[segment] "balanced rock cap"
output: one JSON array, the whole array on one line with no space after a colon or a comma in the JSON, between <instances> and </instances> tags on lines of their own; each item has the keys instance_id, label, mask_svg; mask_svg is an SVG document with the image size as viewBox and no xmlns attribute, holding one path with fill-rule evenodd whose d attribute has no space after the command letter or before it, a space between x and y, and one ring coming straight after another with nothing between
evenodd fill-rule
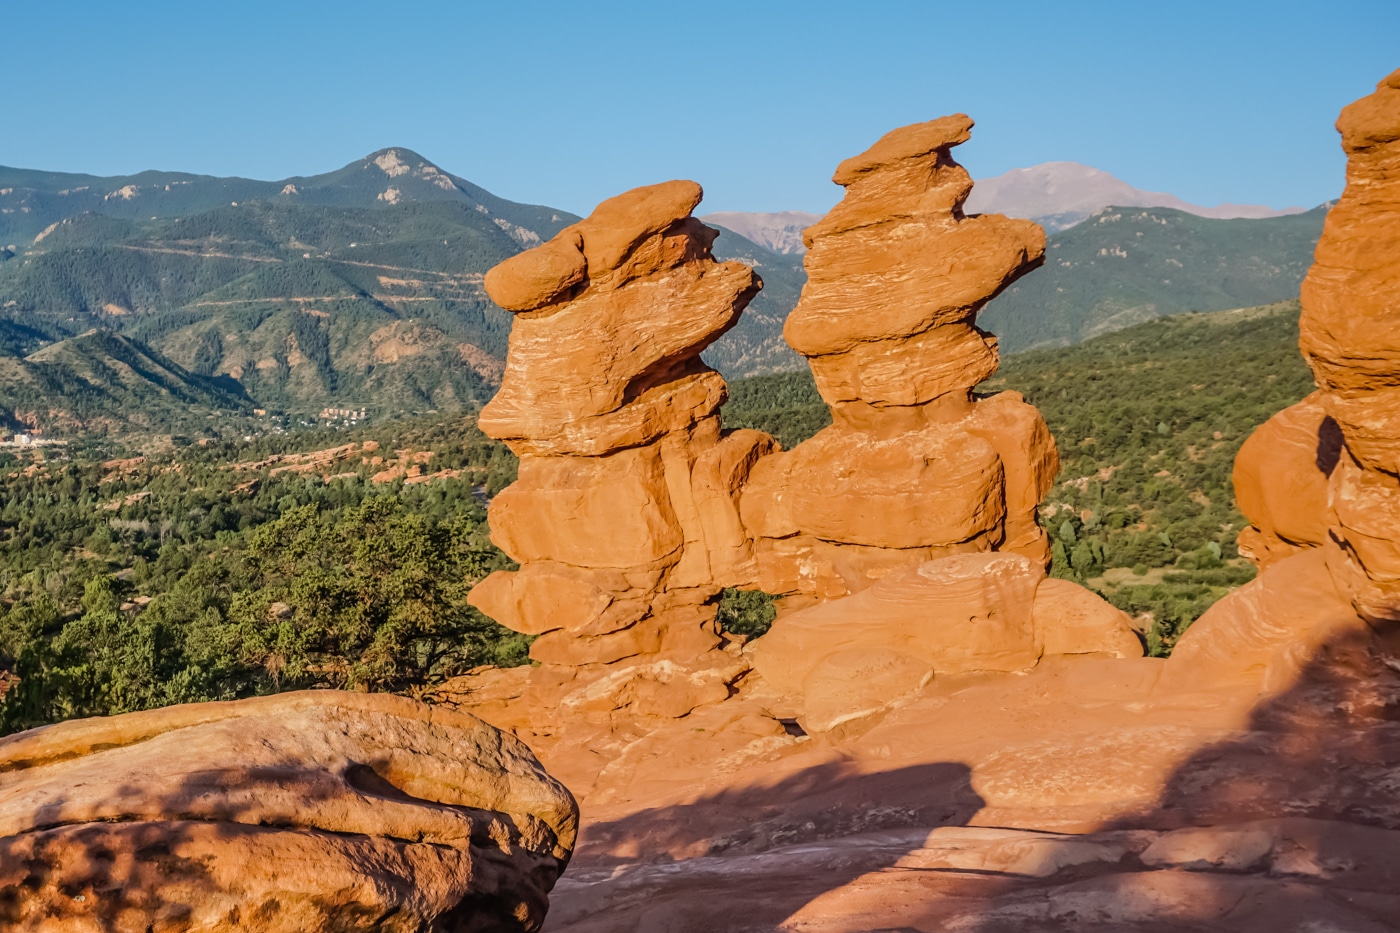
<instances>
[{"instance_id":1,"label":"balanced rock cap","mask_svg":"<svg viewBox=\"0 0 1400 933\"><path fill-rule=\"evenodd\" d=\"M968 115L959 113L926 122L898 128L887 133L866 151L840 163L832 179L838 185L849 186L867 173L902 161L924 157L936 152L968 141L975 122Z\"/></svg>"},{"instance_id":2,"label":"balanced rock cap","mask_svg":"<svg viewBox=\"0 0 1400 933\"><path fill-rule=\"evenodd\" d=\"M601 202L586 219L566 228L546 243L504 261L487 272L484 283L487 293L496 304L509 312L535 311L562 298L591 275L597 277L616 269L638 244L689 216L704 196L701 186L694 181L676 180L634 189Z\"/></svg>"}]
</instances>

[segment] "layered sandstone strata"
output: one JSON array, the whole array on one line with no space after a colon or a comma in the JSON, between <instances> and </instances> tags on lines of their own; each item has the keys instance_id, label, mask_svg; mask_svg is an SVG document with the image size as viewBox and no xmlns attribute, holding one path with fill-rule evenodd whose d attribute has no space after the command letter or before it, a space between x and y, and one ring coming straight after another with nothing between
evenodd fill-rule
<instances>
[{"instance_id":1,"label":"layered sandstone strata","mask_svg":"<svg viewBox=\"0 0 1400 933\"><path fill-rule=\"evenodd\" d=\"M493 300L515 315L502 387L479 418L483 431L506 442L520 457L519 479L492 502L489 513L493 539L522 569L493 574L471 592L472 604L511 629L538 636L530 654L565 680L574 672L657 655L692 663L720 645L712 603L724 580L752 577L752 545L740 521L736 493L755 461L774 447L767 436L755 431L720 432L718 409L727 395L723 379L700 360L699 353L729 328L762 284L747 265L714 260L710 247L718 233L690 216L702 193L694 182L676 181L632 190L600 204L591 215L544 244L492 268L484 283ZM670 690L681 715L695 703L727 696L725 683L700 678L687 699Z\"/></svg>"},{"instance_id":2,"label":"layered sandstone strata","mask_svg":"<svg viewBox=\"0 0 1400 933\"><path fill-rule=\"evenodd\" d=\"M865 153L841 163L832 180L848 189L841 203L804 234L808 282L783 331L789 344L809 359L818 389L832 411L833 425L792 450L760 461L743 493L743 518L757 541L758 585L766 591L828 598L858 591L890 571L954 553L1006 550L1043 563L1048 559L1047 539L1036 523L1036 509L1059 467L1055 444L1038 412L1014 392L976 399L972 390L998 368L996 338L974 326L977 313L996 294L1044 259L1044 232L1033 222L962 213L973 184L949 153L969 138L972 120L956 115L891 131Z\"/></svg>"},{"instance_id":3,"label":"layered sandstone strata","mask_svg":"<svg viewBox=\"0 0 1400 933\"><path fill-rule=\"evenodd\" d=\"M1375 93L1344 108L1337 124L1348 159L1347 184L1342 197L1328 215L1313 264L1302 286L1301 347L1319 385L1322 407L1344 437L1340 458L1329 479L1328 565L1341 591L1348 594L1361 615L1373 621L1400 621L1400 74L1399 70L1380 83Z\"/></svg>"},{"instance_id":4,"label":"layered sandstone strata","mask_svg":"<svg viewBox=\"0 0 1400 933\"><path fill-rule=\"evenodd\" d=\"M284 933L456 929L536 931L544 920L548 893L572 854L578 810L568 791L546 773L523 744L473 717L393 696L317 691L223 703L205 703L55 725L0 739L0 915L5 929L18 931L185 930Z\"/></svg>"}]
</instances>

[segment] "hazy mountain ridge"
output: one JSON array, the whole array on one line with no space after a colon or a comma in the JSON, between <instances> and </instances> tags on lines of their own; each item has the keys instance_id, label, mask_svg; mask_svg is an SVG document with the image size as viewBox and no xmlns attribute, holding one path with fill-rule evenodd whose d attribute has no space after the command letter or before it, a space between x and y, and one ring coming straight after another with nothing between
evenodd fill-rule
<instances>
[{"instance_id":1,"label":"hazy mountain ridge","mask_svg":"<svg viewBox=\"0 0 1400 933\"><path fill-rule=\"evenodd\" d=\"M965 206L967 213L999 213L1014 217L1033 219L1051 232L1068 229L1110 206L1168 208L1211 219L1261 219L1305 212L1305 207L1290 207L1279 210L1259 205L1224 204L1208 207L1191 204L1171 194L1138 189L1107 172L1075 162L1050 162L1026 168L1011 170L999 176L978 180Z\"/></svg>"},{"instance_id":2,"label":"hazy mountain ridge","mask_svg":"<svg viewBox=\"0 0 1400 933\"><path fill-rule=\"evenodd\" d=\"M1158 317L1185 311L1216 311L1267 304L1297 297L1328 211L1325 205L1308 212L1271 218L1215 220L1165 208L1110 207L1089 221L1049 237L1045 265L1014 283L979 315L978 325L998 335L1003 352L1069 345Z\"/></svg>"},{"instance_id":3,"label":"hazy mountain ridge","mask_svg":"<svg viewBox=\"0 0 1400 933\"><path fill-rule=\"evenodd\" d=\"M802 239L802 231L819 221L822 215L799 211L784 211L771 213L717 212L701 215L700 219L708 224L730 230L754 243L780 255L802 254L806 251Z\"/></svg>"},{"instance_id":4,"label":"hazy mountain ridge","mask_svg":"<svg viewBox=\"0 0 1400 933\"><path fill-rule=\"evenodd\" d=\"M518 238L530 243L551 237L576 217L547 207L510 202L442 169L411 150L391 146L328 173L269 181L173 172L148 171L129 176L95 176L0 167L0 245L23 246L54 223L89 211L120 219L154 219L185 216L256 199L336 207L372 208L410 201L459 201L476 207L488 215L504 221L503 230L522 228Z\"/></svg>"},{"instance_id":5,"label":"hazy mountain ridge","mask_svg":"<svg viewBox=\"0 0 1400 933\"><path fill-rule=\"evenodd\" d=\"M1212 219L1260 219L1306 212L1307 208L1293 206L1277 210L1266 206L1228 203L1209 207L1192 204L1174 195L1138 189L1107 172L1079 163L1065 161L1044 163L976 181L964 209L969 213L995 213L1035 220L1052 233L1072 227L1110 206L1168 208ZM806 251L801 238L802 230L820 220L822 215L798 211L775 212L717 212L702 216L706 222L736 231L752 241L781 254L800 254Z\"/></svg>"}]
</instances>

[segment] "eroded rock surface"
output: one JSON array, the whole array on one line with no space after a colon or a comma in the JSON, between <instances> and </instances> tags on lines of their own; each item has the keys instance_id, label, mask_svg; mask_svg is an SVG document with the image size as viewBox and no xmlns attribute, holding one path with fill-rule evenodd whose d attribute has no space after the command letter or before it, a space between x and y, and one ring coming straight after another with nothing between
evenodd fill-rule
<instances>
[{"instance_id":1,"label":"eroded rock surface","mask_svg":"<svg viewBox=\"0 0 1400 933\"><path fill-rule=\"evenodd\" d=\"M1398 70L1379 84L1375 93L1344 108L1337 125L1347 157L1347 184L1342 197L1328 215L1314 263L1302 286L1301 347L1319 385L1323 408L1345 438L1340 460L1330 476L1328 566L1363 616L1376 621L1400 622L1400 431L1400 74Z\"/></svg>"},{"instance_id":2,"label":"eroded rock surface","mask_svg":"<svg viewBox=\"0 0 1400 933\"><path fill-rule=\"evenodd\" d=\"M713 601L729 577L752 576L752 544L740 524L736 493L756 459L774 448L771 440L757 431L720 432L718 409L727 396L724 380L700 361L699 353L731 326L762 283L747 265L715 261L710 249L717 232L690 216L702 195L697 183L676 181L633 190L601 204L588 218L491 270L485 284L496 303L516 313L502 387L479 418L483 431L506 442L521 458L519 478L493 501L489 512L493 539L522 569L495 573L472 591L472 603L508 628L538 636L530 654L547 668L531 681L541 706L582 708L599 715L634 706L641 715L678 715L728 696L727 684L747 667L721 652ZM652 662L659 657L701 673L694 677L661 676ZM669 694L666 703L636 703L658 692Z\"/></svg>"},{"instance_id":3,"label":"eroded rock surface","mask_svg":"<svg viewBox=\"0 0 1400 933\"><path fill-rule=\"evenodd\" d=\"M971 389L997 370L996 338L975 328L976 313L998 292L1044 260L1044 231L1032 222L996 216L964 216L962 206L972 188L971 177L951 156L951 148L969 139L972 119L956 115L891 131L864 153L840 164L832 180L846 188L844 200L805 233L807 284L784 329L786 341L809 360L819 391L832 410L834 424L786 454L761 463L744 492L742 511L757 541L758 585L771 592L823 599L858 592L891 571L949 554L1002 550L1047 562L1048 541L1036 522L1036 509L1059 468L1055 444L1038 412L1014 392L975 400Z\"/></svg>"},{"instance_id":4,"label":"eroded rock surface","mask_svg":"<svg viewBox=\"0 0 1400 933\"><path fill-rule=\"evenodd\" d=\"M570 792L546 773L523 743L470 716L392 696L315 691L66 722L0 739L0 916L7 931L258 931L264 933L460 930L528 931L540 929L548 894L572 853L578 812Z\"/></svg>"}]
</instances>

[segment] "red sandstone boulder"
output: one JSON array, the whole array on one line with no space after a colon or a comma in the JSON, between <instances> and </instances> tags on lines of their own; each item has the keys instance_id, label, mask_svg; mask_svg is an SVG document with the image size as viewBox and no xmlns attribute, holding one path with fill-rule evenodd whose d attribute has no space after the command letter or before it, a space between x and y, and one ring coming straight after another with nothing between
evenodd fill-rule
<instances>
[{"instance_id":1,"label":"red sandstone boulder","mask_svg":"<svg viewBox=\"0 0 1400 933\"><path fill-rule=\"evenodd\" d=\"M537 931L545 916L547 894L571 856L578 812L569 791L544 772L525 745L472 717L393 696L314 691L223 703L205 703L55 725L0 739L0 914L8 931L250 931L286 933L450 929Z\"/></svg>"},{"instance_id":2,"label":"red sandstone boulder","mask_svg":"<svg viewBox=\"0 0 1400 933\"><path fill-rule=\"evenodd\" d=\"M1238 506L1252 524L1241 532L1239 542L1241 553L1262 568L1300 550L1321 546L1327 537L1328 521L1327 484L1340 456L1341 434L1335 423L1328 418L1320 393L1315 392L1300 402L1280 412L1256 429L1241 447L1234 464L1233 483Z\"/></svg>"},{"instance_id":3,"label":"red sandstone boulder","mask_svg":"<svg viewBox=\"0 0 1400 933\"><path fill-rule=\"evenodd\" d=\"M1098 654L1115 657L1140 657L1143 651L1126 615L1094 594L1069 581L1046 579L1043 567L1017 554L970 553L933 560L887 576L850 598L832 600L779 618L752 650L756 670L782 691L802 696L807 712L804 723L810 731L824 731L855 716L888 708L889 702L920 689L931 677L975 671L1006 672L1031 670L1044 654ZM886 703L873 702L882 693Z\"/></svg>"}]
</instances>

